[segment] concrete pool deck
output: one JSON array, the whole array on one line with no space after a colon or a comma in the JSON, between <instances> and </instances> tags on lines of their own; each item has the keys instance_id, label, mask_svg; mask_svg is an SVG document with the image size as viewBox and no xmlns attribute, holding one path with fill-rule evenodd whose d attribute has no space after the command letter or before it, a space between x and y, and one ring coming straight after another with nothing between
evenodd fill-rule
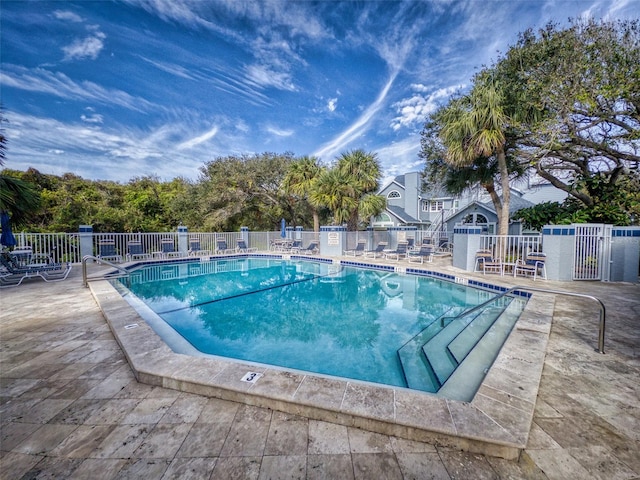
<instances>
[{"instance_id":1,"label":"concrete pool deck","mask_svg":"<svg viewBox=\"0 0 640 480\"><path fill-rule=\"evenodd\" d=\"M122 478L145 475L150 478L181 478L191 471L192 478L582 478L634 478L640 476L640 360L640 285L621 284L545 282L517 279L519 283L597 295L608 308L606 355L596 353L598 308L590 301L564 297L542 303L540 309L551 308L553 317L541 381L534 400L533 422L518 462L459 451L459 446L433 438L434 444L408 440L403 432L377 433L267 408L138 383L88 289L82 288L78 268L66 282L47 284L36 280L2 292L1 333L0 417L2 423L0 473L4 479L36 476ZM511 403L522 399L506 395L495 403L496 416L525 410ZM121 313L122 327L129 313L120 310L118 297L107 294L105 309ZM362 410L379 404L366 402L366 396L354 389L353 408ZM426 267L473 278L449 266L445 262ZM488 282L506 285L512 277L478 276ZM154 367L150 354L135 359L147 369ZM172 377L182 359L172 366L158 365ZM322 395L332 390L324 385L308 390ZM243 367L229 375L234 382L247 369ZM143 331L144 325L125 331L131 334ZM513 358L503 366L516 365L519 359ZM465 429L466 419L454 424ZM241 387L259 388L261 382ZM496 394L509 390L505 384Z\"/></svg>"}]
</instances>

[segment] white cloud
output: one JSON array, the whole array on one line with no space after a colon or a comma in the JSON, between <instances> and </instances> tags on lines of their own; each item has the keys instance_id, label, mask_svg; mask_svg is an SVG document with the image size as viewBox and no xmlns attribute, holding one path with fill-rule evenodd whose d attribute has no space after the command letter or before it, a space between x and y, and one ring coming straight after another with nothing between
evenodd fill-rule
<instances>
[{"instance_id":1,"label":"white cloud","mask_svg":"<svg viewBox=\"0 0 640 480\"><path fill-rule=\"evenodd\" d=\"M267 128L266 126L266 131L270 133L279 137L288 137L294 134L294 130L290 129L285 130L283 129L279 129L275 127L268 126Z\"/></svg>"},{"instance_id":2,"label":"white cloud","mask_svg":"<svg viewBox=\"0 0 640 480\"><path fill-rule=\"evenodd\" d=\"M400 141L389 144L375 149L381 164L381 166L386 175L393 177L408 172L422 170L423 166L422 160L417 156L420 149L420 138L419 134L413 134Z\"/></svg>"},{"instance_id":3,"label":"white cloud","mask_svg":"<svg viewBox=\"0 0 640 480\"><path fill-rule=\"evenodd\" d=\"M464 87L460 85L439 89L425 96L421 93L426 93L431 89L421 84L411 84L413 90L420 93L415 93L410 97L397 102L392 105L396 110L397 116L393 118L390 124L391 128L396 131L403 127L409 128L423 124L428 116L438 108L442 103L442 101L448 98L456 91Z\"/></svg>"},{"instance_id":4,"label":"white cloud","mask_svg":"<svg viewBox=\"0 0 640 480\"><path fill-rule=\"evenodd\" d=\"M177 146L178 150L189 149L195 146L205 142L209 140L215 136L218 132L219 128L215 126L208 131L198 136L181 143Z\"/></svg>"},{"instance_id":5,"label":"white cloud","mask_svg":"<svg viewBox=\"0 0 640 480\"><path fill-rule=\"evenodd\" d=\"M68 61L73 60L77 60L90 59L95 60L104 47L104 40L107 36L100 31L94 31L91 35L83 39L76 40L69 45L62 48L62 49L65 54L64 60Z\"/></svg>"},{"instance_id":6,"label":"white cloud","mask_svg":"<svg viewBox=\"0 0 640 480\"><path fill-rule=\"evenodd\" d=\"M103 123L103 116L99 114L85 115L84 114L80 116L82 120L87 123Z\"/></svg>"},{"instance_id":7,"label":"white cloud","mask_svg":"<svg viewBox=\"0 0 640 480\"><path fill-rule=\"evenodd\" d=\"M327 104L327 108L330 112L334 112L336 110L337 106L338 98L333 98L329 100Z\"/></svg>"},{"instance_id":8,"label":"white cloud","mask_svg":"<svg viewBox=\"0 0 640 480\"><path fill-rule=\"evenodd\" d=\"M280 72L273 70L270 66L254 64L246 67L247 80L258 86L267 87L273 87L282 90L295 91L297 90L291 79L291 75L287 72L281 71Z\"/></svg>"},{"instance_id":9,"label":"white cloud","mask_svg":"<svg viewBox=\"0 0 640 480\"><path fill-rule=\"evenodd\" d=\"M54 12L54 14L55 18L61 20L69 21L70 22L79 23L83 22L83 20L80 16L73 12L69 11L58 10Z\"/></svg>"}]
</instances>

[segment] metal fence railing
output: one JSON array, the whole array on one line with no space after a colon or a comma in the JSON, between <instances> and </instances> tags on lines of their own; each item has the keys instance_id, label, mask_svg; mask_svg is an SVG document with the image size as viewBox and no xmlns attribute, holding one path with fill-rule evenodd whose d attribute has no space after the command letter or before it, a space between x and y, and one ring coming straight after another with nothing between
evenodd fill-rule
<instances>
[{"instance_id":1,"label":"metal fence railing","mask_svg":"<svg viewBox=\"0 0 640 480\"><path fill-rule=\"evenodd\" d=\"M64 233L32 233L23 232L14 234L17 242L16 248L21 249L30 248L35 255L47 255L57 262L62 262L81 263L81 255L78 234Z\"/></svg>"},{"instance_id":2,"label":"metal fence railing","mask_svg":"<svg viewBox=\"0 0 640 480\"><path fill-rule=\"evenodd\" d=\"M534 252L542 252L542 235L482 235L480 241L480 248L484 250L490 250L493 254L495 258L500 258L503 262L510 263L514 263L518 260L525 260L527 255Z\"/></svg>"}]
</instances>

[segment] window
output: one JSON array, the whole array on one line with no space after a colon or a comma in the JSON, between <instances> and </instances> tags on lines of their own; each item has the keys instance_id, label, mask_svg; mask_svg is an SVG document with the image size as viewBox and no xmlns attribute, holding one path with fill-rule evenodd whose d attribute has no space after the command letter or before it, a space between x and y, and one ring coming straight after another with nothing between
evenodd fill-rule
<instances>
[{"instance_id":1,"label":"window","mask_svg":"<svg viewBox=\"0 0 640 480\"><path fill-rule=\"evenodd\" d=\"M401 198L401 194L398 191L394 190L390 192L389 192L387 196L388 199L392 199Z\"/></svg>"},{"instance_id":2,"label":"window","mask_svg":"<svg viewBox=\"0 0 640 480\"><path fill-rule=\"evenodd\" d=\"M432 212L438 212L443 210L444 206L444 202L441 200L433 200L429 202L429 211Z\"/></svg>"}]
</instances>

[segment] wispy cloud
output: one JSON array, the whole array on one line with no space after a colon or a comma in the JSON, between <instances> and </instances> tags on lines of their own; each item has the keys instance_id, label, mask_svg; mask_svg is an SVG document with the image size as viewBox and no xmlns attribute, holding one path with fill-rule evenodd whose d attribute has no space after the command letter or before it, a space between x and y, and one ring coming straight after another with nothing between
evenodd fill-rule
<instances>
[{"instance_id":1,"label":"wispy cloud","mask_svg":"<svg viewBox=\"0 0 640 480\"><path fill-rule=\"evenodd\" d=\"M181 153L185 145L196 147L215 135L215 128L195 138L176 141L177 137L190 129L188 125L164 124L147 131L128 127L104 129L80 123L67 123L56 120L11 112L7 112L6 134L11 143L10 165L25 169L30 166L56 175L69 171L88 178L97 178L128 181L132 176L131 164L137 165L134 171L144 174L161 172L169 178L180 176L195 177L201 164L193 160L193 152ZM212 150L203 146L208 152Z\"/></svg>"},{"instance_id":2,"label":"wispy cloud","mask_svg":"<svg viewBox=\"0 0 640 480\"><path fill-rule=\"evenodd\" d=\"M327 109L329 112L333 112L336 110L338 101L338 98L331 98L327 103Z\"/></svg>"},{"instance_id":3,"label":"wispy cloud","mask_svg":"<svg viewBox=\"0 0 640 480\"><path fill-rule=\"evenodd\" d=\"M326 144L312 154L322 159L328 157L335 157L352 142L366 132L371 121L382 106L397 75L393 73L374 102L363 112L357 120L344 131L331 141Z\"/></svg>"},{"instance_id":4,"label":"wispy cloud","mask_svg":"<svg viewBox=\"0 0 640 480\"><path fill-rule=\"evenodd\" d=\"M201 144L209 140L215 136L218 132L219 128L215 126L208 131L198 136L183 142L177 145L177 149L180 150L188 149L192 148L197 145Z\"/></svg>"},{"instance_id":5,"label":"wispy cloud","mask_svg":"<svg viewBox=\"0 0 640 480\"><path fill-rule=\"evenodd\" d=\"M269 133L279 137L289 137L294 134L294 130L292 129L282 129L271 126L268 126L264 129Z\"/></svg>"},{"instance_id":6,"label":"wispy cloud","mask_svg":"<svg viewBox=\"0 0 640 480\"><path fill-rule=\"evenodd\" d=\"M71 11L65 10L58 10L54 12L54 17L59 20L67 21L75 23L81 23L84 21L82 17Z\"/></svg>"},{"instance_id":7,"label":"wispy cloud","mask_svg":"<svg viewBox=\"0 0 640 480\"><path fill-rule=\"evenodd\" d=\"M98 114L86 115L82 114L84 115L81 115L81 120L87 123L99 124L103 123L103 116Z\"/></svg>"},{"instance_id":8,"label":"wispy cloud","mask_svg":"<svg viewBox=\"0 0 640 480\"><path fill-rule=\"evenodd\" d=\"M143 111L148 109L153 105L144 99L132 96L120 90L108 89L92 82L75 82L63 73L57 73L41 68L29 69L16 65L4 64L0 76L0 84L23 90L49 94L57 97L74 100L88 100L110 105L114 104L132 110Z\"/></svg>"},{"instance_id":9,"label":"wispy cloud","mask_svg":"<svg viewBox=\"0 0 640 480\"><path fill-rule=\"evenodd\" d=\"M147 58L143 56L139 55L138 57L144 61L165 72L186 79L193 80L194 76L185 68L179 64L166 62L157 61Z\"/></svg>"}]
</instances>

